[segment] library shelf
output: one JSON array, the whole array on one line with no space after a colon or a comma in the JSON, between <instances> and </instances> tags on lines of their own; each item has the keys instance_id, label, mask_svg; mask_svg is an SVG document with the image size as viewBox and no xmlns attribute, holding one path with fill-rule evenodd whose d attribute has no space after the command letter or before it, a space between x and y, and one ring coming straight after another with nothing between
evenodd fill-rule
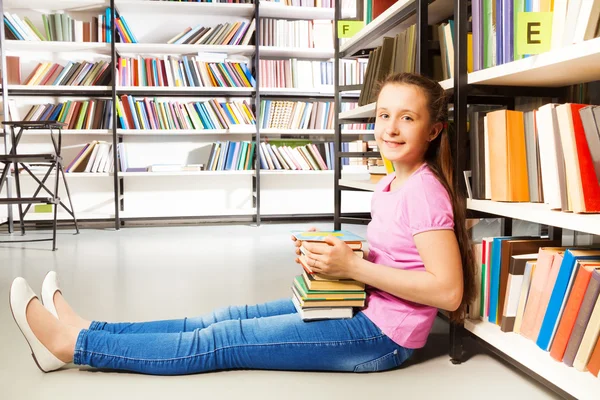
<instances>
[{"instance_id":1,"label":"library shelf","mask_svg":"<svg viewBox=\"0 0 600 400\"><path fill-rule=\"evenodd\" d=\"M343 179L338 180L339 185L342 189L345 188L350 188L362 190L367 191L374 191L377 184L369 180L361 180Z\"/></svg>"},{"instance_id":2,"label":"library shelf","mask_svg":"<svg viewBox=\"0 0 600 400\"><path fill-rule=\"evenodd\" d=\"M590 40L567 46L544 53L468 74L468 84L473 85L519 86L542 87L559 87L597 80L600 75L600 37Z\"/></svg>"},{"instance_id":3,"label":"library shelf","mask_svg":"<svg viewBox=\"0 0 600 400\"><path fill-rule=\"evenodd\" d=\"M464 325L465 329L481 339L515 361L579 400L589 400L597 398L600 387L600 380L588 372L581 372L551 358L548 352L543 351L532 341L514 332L502 332L499 326L486 321L466 319Z\"/></svg>"},{"instance_id":4,"label":"library shelf","mask_svg":"<svg viewBox=\"0 0 600 400\"><path fill-rule=\"evenodd\" d=\"M358 107L354 109L342 112L338 115L340 120L362 120L375 117L376 103L374 102L372 103Z\"/></svg>"},{"instance_id":5,"label":"library shelf","mask_svg":"<svg viewBox=\"0 0 600 400\"><path fill-rule=\"evenodd\" d=\"M239 128L225 129L207 129L203 130L197 129L186 130L182 129L157 130L147 129L117 129L117 135L138 136L160 136L183 135L188 135L192 136L197 135L219 135L252 134L256 132L255 126L244 126Z\"/></svg>"},{"instance_id":6,"label":"library shelf","mask_svg":"<svg viewBox=\"0 0 600 400\"><path fill-rule=\"evenodd\" d=\"M124 14L128 12L169 13L173 14L178 13L227 16L234 16L251 18L254 13L254 4L222 3L198 2L155 1L141 0L115 0L115 4L118 8L119 12Z\"/></svg>"},{"instance_id":7,"label":"library shelf","mask_svg":"<svg viewBox=\"0 0 600 400\"><path fill-rule=\"evenodd\" d=\"M293 17L294 19L319 20L334 20L334 8L305 7L301 6L289 6L278 3L264 1L260 1L260 16L264 18L288 18Z\"/></svg>"},{"instance_id":8,"label":"library shelf","mask_svg":"<svg viewBox=\"0 0 600 400\"><path fill-rule=\"evenodd\" d=\"M287 47L265 46L259 46L260 57L279 57L300 58L323 59L331 59L334 55L335 52L333 48L301 48Z\"/></svg>"},{"instance_id":9,"label":"library shelf","mask_svg":"<svg viewBox=\"0 0 600 400\"><path fill-rule=\"evenodd\" d=\"M186 54L207 52L214 53L225 53L229 55L252 55L255 51L255 46L251 45L207 45L185 44L151 43L115 43L117 51L122 55L127 54L165 54L182 55Z\"/></svg>"},{"instance_id":10,"label":"library shelf","mask_svg":"<svg viewBox=\"0 0 600 400\"><path fill-rule=\"evenodd\" d=\"M341 57L349 56L362 49L378 47L382 44L384 36L394 36L416 22L416 18L414 10L415 0L399 0L367 25L357 34L340 46L340 53ZM429 5L428 12L428 22L430 26L454 14L454 0L435 0Z\"/></svg>"},{"instance_id":11,"label":"library shelf","mask_svg":"<svg viewBox=\"0 0 600 400\"><path fill-rule=\"evenodd\" d=\"M167 96L171 95L182 96L192 96L196 97L207 96L226 96L230 95L241 96L251 96L255 91L255 89L251 87L184 87L162 86L118 86L116 90L117 94L148 95L160 95Z\"/></svg>"},{"instance_id":12,"label":"library shelf","mask_svg":"<svg viewBox=\"0 0 600 400\"><path fill-rule=\"evenodd\" d=\"M98 135L112 135L112 130L106 129L63 129L61 132L62 135L91 135L89 136ZM48 135L50 132L50 130L30 130L26 133L28 136L33 135ZM54 130L55 135L59 130Z\"/></svg>"},{"instance_id":13,"label":"library shelf","mask_svg":"<svg viewBox=\"0 0 600 400\"><path fill-rule=\"evenodd\" d=\"M47 41L37 41L15 40L5 40L6 48L7 51L48 52L91 52L109 55L111 50L110 43L86 42Z\"/></svg>"},{"instance_id":14,"label":"library shelf","mask_svg":"<svg viewBox=\"0 0 600 400\"><path fill-rule=\"evenodd\" d=\"M565 229L597 235L600 235L600 214L577 214L549 209L547 205L540 203L517 203L499 202L488 200L467 199L467 209L515 219L527 221L545 225L559 227Z\"/></svg>"},{"instance_id":15,"label":"library shelf","mask_svg":"<svg viewBox=\"0 0 600 400\"><path fill-rule=\"evenodd\" d=\"M269 128L267 129L261 129L260 132L262 134L266 134L271 135L275 134L284 135L333 135L335 130L331 129L322 129L324 130L316 129L312 130L310 129L283 129ZM373 130L360 130L344 129L341 134L348 135L366 135L373 134Z\"/></svg>"},{"instance_id":16,"label":"library shelf","mask_svg":"<svg viewBox=\"0 0 600 400\"><path fill-rule=\"evenodd\" d=\"M252 170L228 170L224 171L174 171L152 172L118 172L118 177L142 177L146 178L157 177L165 177L184 176L182 177L193 176L195 177L200 176L236 176L245 175L249 176L253 175L254 171Z\"/></svg>"}]
</instances>

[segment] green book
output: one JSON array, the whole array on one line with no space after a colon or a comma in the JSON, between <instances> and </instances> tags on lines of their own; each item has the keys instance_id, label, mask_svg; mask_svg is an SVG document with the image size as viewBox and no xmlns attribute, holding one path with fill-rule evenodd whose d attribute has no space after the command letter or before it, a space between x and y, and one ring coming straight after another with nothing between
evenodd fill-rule
<instances>
[{"instance_id":1,"label":"green book","mask_svg":"<svg viewBox=\"0 0 600 400\"><path fill-rule=\"evenodd\" d=\"M89 101L85 101L82 105L81 109L80 109L78 118L77 123L75 127L75 129L82 129L83 123L85 119L87 110L89 103Z\"/></svg>"},{"instance_id":2,"label":"green book","mask_svg":"<svg viewBox=\"0 0 600 400\"><path fill-rule=\"evenodd\" d=\"M518 13L526 11L525 10L525 0L514 0L513 13L513 17L514 35L513 33L514 42L513 49L517 49L517 32L516 34L517 28L517 19ZM517 54L515 50L514 53L514 61L525 58L523 57L525 56Z\"/></svg>"},{"instance_id":3,"label":"green book","mask_svg":"<svg viewBox=\"0 0 600 400\"><path fill-rule=\"evenodd\" d=\"M495 0L483 0L483 41L484 47L483 51L484 55L484 68L489 68L494 66L495 38L495 25L493 5Z\"/></svg>"},{"instance_id":4,"label":"green book","mask_svg":"<svg viewBox=\"0 0 600 400\"><path fill-rule=\"evenodd\" d=\"M51 34L50 25L48 18L46 14L42 14L42 18L45 30L46 36L48 41L52 41L53 39Z\"/></svg>"},{"instance_id":5,"label":"green book","mask_svg":"<svg viewBox=\"0 0 600 400\"><path fill-rule=\"evenodd\" d=\"M43 41L47 41L46 37L44 37L39 30L35 26L28 17L24 17L24 20L25 22L31 29L35 34L37 36Z\"/></svg>"},{"instance_id":6,"label":"green book","mask_svg":"<svg viewBox=\"0 0 600 400\"><path fill-rule=\"evenodd\" d=\"M294 286L304 300L364 300L366 297L366 291L351 291L313 290L309 290L306 285L302 276L299 275L294 278Z\"/></svg>"}]
</instances>

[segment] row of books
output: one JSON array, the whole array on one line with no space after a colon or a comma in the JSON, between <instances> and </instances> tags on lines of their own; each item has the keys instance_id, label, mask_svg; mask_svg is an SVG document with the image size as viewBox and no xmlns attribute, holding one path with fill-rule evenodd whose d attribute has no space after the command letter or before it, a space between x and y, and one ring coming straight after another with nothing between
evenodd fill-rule
<instances>
[{"instance_id":1,"label":"row of books","mask_svg":"<svg viewBox=\"0 0 600 400\"><path fill-rule=\"evenodd\" d=\"M40 30L27 16L22 20L18 15L4 12L5 32L8 39L30 41L55 41L78 42L97 42L110 43L112 39L111 26L111 8L106 8L104 13L95 16L88 22L75 19L63 12L41 15L43 28ZM116 12L115 27L121 43L137 43L136 39L126 23L125 19Z\"/></svg>"},{"instance_id":2,"label":"row of books","mask_svg":"<svg viewBox=\"0 0 600 400\"><path fill-rule=\"evenodd\" d=\"M331 43L333 32L333 28L332 21L322 20L287 20L267 18L261 18L260 23L260 35L259 44L265 46L305 48L319 48L332 49Z\"/></svg>"},{"instance_id":3,"label":"row of books","mask_svg":"<svg viewBox=\"0 0 600 400\"><path fill-rule=\"evenodd\" d=\"M305 143L302 141L285 141L279 142L275 141L271 143L263 142L260 145L261 156L260 163L261 169L272 170L331 170L333 165L333 142L316 143ZM279 143L279 145L273 144Z\"/></svg>"},{"instance_id":4,"label":"row of books","mask_svg":"<svg viewBox=\"0 0 600 400\"><path fill-rule=\"evenodd\" d=\"M117 101L118 118L119 122L118 127L124 129L151 129L155 130L174 129L227 129L235 125L255 125L255 119L251 106L247 101L219 102L214 99L185 103L181 103L177 101L161 101L147 98L137 99L128 95L123 95Z\"/></svg>"},{"instance_id":5,"label":"row of books","mask_svg":"<svg viewBox=\"0 0 600 400\"><path fill-rule=\"evenodd\" d=\"M255 87L255 80L246 63L234 62L206 62L202 56L164 56L163 58L145 57L129 58L123 57L119 59L118 76L118 81L121 86L168 87Z\"/></svg>"},{"instance_id":6,"label":"row of books","mask_svg":"<svg viewBox=\"0 0 600 400\"><path fill-rule=\"evenodd\" d=\"M488 0L473 0L472 5L472 42L473 66L475 71L514 61L524 57L515 53L515 39L517 26L516 17L519 12L553 12L552 16L551 49L556 49L600 36L598 23L600 15L599 0L580 1L554 0L527 1L523 0L504 1Z\"/></svg>"},{"instance_id":7,"label":"row of books","mask_svg":"<svg viewBox=\"0 0 600 400\"><path fill-rule=\"evenodd\" d=\"M365 284L352 279L338 278L317 273L311 269L311 263L305 253L304 242L300 248L301 254L298 258L302 267L302 274L295 277L291 287L292 293L292 300L297 311L303 320L339 319L344 318L352 318L354 314L354 308L364 307L366 299ZM363 257L362 246L364 239L348 231L318 232L310 232L292 231L293 236L298 240L319 246L330 246L324 241L327 235L332 234L350 246L357 257Z\"/></svg>"},{"instance_id":8,"label":"row of books","mask_svg":"<svg viewBox=\"0 0 600 400\"><path fill-rule=\"evenodd\" d=\"M28 85L42 85L57 86L61 85L68 86L97 86L110 85L112 80L111 76L110 61L101 60L96 62L80 61L69 61L64 66L58 63L44 62L38 64L22 84ZM21 84L20 82L15 84Z\"/></svg>"},{"instance_id":9,"label":"row of books","mask_svg":"<svg viewBox=\"0 0 600 400\"><path fill-rule=\"evenodd\" d=\"M554 359L580 371L588 370L597 376L600 368L600 248L560 247L560 241L539 237L486 237L479 243L472 244L481 281L478 299L470 306L469 317L473 319L482 319L498 325L502 331L516 333L534 342Z\"/></svg>"},{"instance_id":10,"label":"row of books","mask_svg":"<svg viewBox=\"0 0 600 400\"><path fill-rule=\"evenodd\" d=\"M354 85L363 84L366 70L367 69L368 59L363 59L360 58L356 59L344 59L340 60L340 64L339 85Z\"/></svg>"},{"instance_id":11,"label":"row of books","mask_svg":"<svg viewBox=\"0 0 600 400\"><path fill-rule=\"evenodd\" d=\"M551 209L581 213L600 213L600 107L573 103L559 104L549 103L531 111L494 110L490 111L473 110L471 127L472 151L473 197L499 201L530 202L543 202Z\"/></svg>"},{"instance_id":12,"label":"row of books","mask_svg":"<svg viewBox=\"0 0 600 400\"><path fill-rule=\"evenodd\" d=\"M211 27L206 27L202 25L198 25L194 27L188 27L167 42L170 44L187 44L210 45L249 45L255 30L255 23L254 19L251 21L242 21L221 23Z\"/></svg>"},{"instance_id":13,"label":"row of books","mask_svg":"<svg viewBox=\"0 0 600 400\"><path fill-rule=\"evenodd\" d=\"M384 37L382 46L376 48L370 52L364 78L364 85L359 98L358 103L360 106L375 102L377 83L381 81L389 74L404 72L414 72L416 59L416 25L412 25L408 28L394 37Z\"/></svg>"},{"instance_id":14,"label":"row of books","mask_svg":"<svg viewBox=\"0 0 600 400\"><path fill-rule=\"evenodd\" d=\"M111 99L92 99L94 100L76 101L69 100L63 103L53 104L37 104L32 106L27 113L23 120L28 121L56 121L68 124L64 129L112 129L113 111L113 104ZM20 121L20 116L15 114L16 109L14 107L11 111L11 118L16 121Z\"/></svg>"},{"instance_id":15,"label":"row of books","mask_svg":"<svg viewBox=\"0 0 600 400\"><path fill-rule=\"evenodd\" d=\"M70 173L79 173L83 172L88 173L113 173L113 147L111 143L104 141L100 141L94 140L93 142L87 143L77 155L69 164L64 171Z\"/></svg>"},{"instance_id":16,"label":"row of books","mask_svg":"<svg viewBox=\"0 0 600 400\"><path fill-rule=\"evenodd\" d=\"M260 80L261 87L268 88L286 88L315 89L323 89L330 88L333 92L333 62L329 61L320 61L300 60L293 58L292 59L274 60L267 60L263 59L259 60Z\"/></svg>"},{"instance_id":17,"label":"row of books","mask_svg":"<svg viewBox=\"0 0 600 400\"><path fill-rule=\"evenodd\" d=\"M261 128L265 129L269 128L284 129L333 129L334 109L334 103L329 101L327 102L302 102L270 100L261 100L261 106L259 120Z\"/></svg>"},{"instance_id":18,"label":"row of books","mask_svg":"<svg viewBox=\"0 0 600 400\"><path fill-rule=\"evenodd\" d=\"M251 0L148 0L151 1L156 1L177 2L190 2L209 3L214 3L235 4L251 4L254 2Z\"/></svg>"}]
</instances>

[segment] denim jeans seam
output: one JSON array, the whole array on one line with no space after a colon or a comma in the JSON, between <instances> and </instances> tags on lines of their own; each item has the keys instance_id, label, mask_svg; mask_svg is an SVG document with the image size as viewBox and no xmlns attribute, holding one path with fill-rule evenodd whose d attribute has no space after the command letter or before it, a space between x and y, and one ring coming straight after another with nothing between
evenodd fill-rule
<instances>
[{"instance_id":1,"label":"denim jeans seam","mask_svg":"<svg viewBox=\"0 0 600 400\"><path fill-rule=\"evenodd\" d=\"M314 342L281 342L257 344L249 344L228 346L215 349L209 352L187 356L167 359L144 359L127 357L107 354L85 350L76 350L76 352L90 354L98 356L113 357L131 361L156 363L161 362L177 361L197 357L204 356L215 353L219 351L226 350L233 348L246 347L273 346L294 345L302 344L300 345L312 344L319 345L342 344L350 344L358 342L370 341L379 339L386 336L384 335L379 335L373 337L340 341Z\"/></svg>"},{"instance_id":2,"label":"denim jeans seam","mask_svg":"<svg viewBox=\"0 0 600 400\"><path fill-rule=\"evenodd\" d=\"M89 330L83 329L79 332L76 342L73 359L73 363L76 364L80 364L82 353L86 352L83 348L83 341Z\"/></svg>"}]
</instances>

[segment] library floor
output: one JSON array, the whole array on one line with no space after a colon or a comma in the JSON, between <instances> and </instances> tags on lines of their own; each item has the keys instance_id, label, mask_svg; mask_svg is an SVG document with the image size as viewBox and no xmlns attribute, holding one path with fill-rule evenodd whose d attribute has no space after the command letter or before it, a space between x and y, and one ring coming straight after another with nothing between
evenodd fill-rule
<instances>
[{"instance_id":1,"label":"library floor","mask_svg":"<svg viewBox=\"0 0 600 400\"><path fill-rule=\"evenodd\" d=\"M71 365L67 369L47 374L41 373L34 364L27 344L13 321L7 302L10 284L15 277L24 276L37 293L47 271L54 269L59 273L64 295L84 318L114 321L134 321L175 318L202 314L222 305L262 302L290 295L290 284L299 267L295 264L289 230L304 229L310 225L266 224L258 228L250 226L215 226L123 229L119 231L88 229L76 237L68 230L59 230L58 251L50 252L50 243L16 244L0 244L0 391L0 398L5 400L38 399L166 399L174 397L200 399L358 399L373 398L426 399L476 399L483 395L487 399L553 399L558 397L501 360L487 353L470 339L465 343L472 357L461 365L452 365L447 355L448 325L438 320L425 348L416 352L406 367L388 372L367 374L257 371L233 371L172 377L148 376L138 374L96 371ZM365 226L350 226L356 233L364 234ZM332 229L328 224L318 224L320 229Z\"/></svg>"}]
</instances>

